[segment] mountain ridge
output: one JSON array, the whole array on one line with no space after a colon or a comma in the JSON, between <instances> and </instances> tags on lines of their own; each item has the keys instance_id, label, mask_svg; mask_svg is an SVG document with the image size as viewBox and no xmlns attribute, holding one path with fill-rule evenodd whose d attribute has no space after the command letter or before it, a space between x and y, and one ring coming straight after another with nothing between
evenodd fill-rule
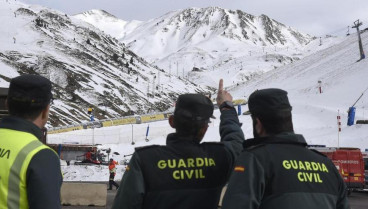
<instances>
[{"instance_id":1,"label":"mountain ridge","mask_svg":"<svg viewBox=\"0 0 368 209\"><path fill-rule=\"evenodd\" d=\"M315 51L329 46L307 47L317 42L316 38L287 26L265 15L255 16L239 10L230 10L217 7L197 8L193 7L169 12L159 17L139 23L133 30L109 34L125 43L128 48L145 58L149 62L155 64L170 74L179 75L200 84L216 87L217 80L221 77L208 75L209 69L216 69L223 72L229 62L236 62L234 68L238 69L231 81L235 84L257 75L274 69L299 59ZM256 70L253 66L247 70L239 71L244 66L254 65L246 56L254 56L252 60L259 60ZM98 27L94 21L79 17L80 19L96 26L103 30L108 30L108 20L106 25L99 24ZM196 78L207 76L209 81L204 82ZM203 73L192 71L196 68L203 68Z\"/></svg>"},{"instance_id":2,"label":"mountain ridge","mask_svg":"<svg viewBox=\"0 0 368 209\"><path fill-rule=\"evenodd\" d=\"M5 70L0 72L0 86L7 87L11 78L24 73L38 74L47 77L52 81L55 100L51 110L49 126L57 126L88 121L87 108L91 106L95 109L95 119L101 119L160 111L164 111L171 107L178 94L188 92L206 92L210 90L205 87L201 87L187 80L180 79L174 76L170 76L161 69L152 64L125 47L123 43L88 24L58 11L38 6L32 6L16 2L0 2L0 10L4 23L0 28L0 68Z\"/></svg>"}]
</instances>

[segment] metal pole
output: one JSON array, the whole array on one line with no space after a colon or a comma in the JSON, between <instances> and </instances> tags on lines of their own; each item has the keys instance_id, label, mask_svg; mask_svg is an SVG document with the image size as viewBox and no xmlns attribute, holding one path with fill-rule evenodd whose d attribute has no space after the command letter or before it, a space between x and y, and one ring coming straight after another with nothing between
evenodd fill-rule
<instances>
[{"instance_id":1,"label":"metal pole","mask_svg":"<svg viewBox=\"0 0 368 209\"><path fill-rule=\"evenodd\" d=\"M93 130L92 137L92 145L95 145L94 130L94 125L92 129Z\"/></svg>"},{"instance_id":2,"label":"metal pole","mask_svg":"<svg viewBox=\"0 0 368 209\"><path fill-rule=\"evenodd\" d=\"M134 131L133 133L133 124L131 124L132 128L132 133L131 144L134 145L135 144L133 136Z\"/></svg>"},{"instance_id":3,"label":"metal pole","mask_svg":"<svg viewBox=\"0 0 368 209\"><path fill-rule=\"evenodd\" d=\"M349 30L350 26L348 26L347 35L348 37L350 35Z\"/></svg>"},{"instance_id":4,"label":"metal pole","mask_svg":"<svg viewBox=\"0 0 368 209\"><path fill-rule=\"evenodd\" d=\"M148 124L146 132L146 136L145 141L148 142L149 141L148 137L149 131L149 124Z\"/></svg>"},{"instance_id":5,"label":"metal pole","mask_svg":"<svg viewBox=\"0 0 368 209\"><path fill-rule=\"evenodd\" d=\"M357 29L357 33L358 37L359 45L360 54L361 58L359 59L364 59L365 57L362 44L360 33L359 26L363 25L362 24L362 22L359 22L359 18L358 20L354 22L354 26L351 28L355 28Z\"/></svg>"},{"instance_id":6,"label":"metal pole","mask_svg":"<svg viewBox=\"0 0 368 209\"><path fill-rule=\"evenodd\" d=\"M338 111L337 121L338 127L338 149L339 147L339 134L341 131L341 118L339 113L339 109Z\"/></svg>"}]
</instances>

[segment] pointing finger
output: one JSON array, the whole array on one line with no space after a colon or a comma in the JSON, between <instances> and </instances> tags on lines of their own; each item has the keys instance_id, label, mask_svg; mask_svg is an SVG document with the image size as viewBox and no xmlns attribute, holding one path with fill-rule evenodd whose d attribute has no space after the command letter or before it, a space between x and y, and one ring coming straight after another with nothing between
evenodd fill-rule
<instances>
[{"instance_id":1,"label":"pointing finger","mask_svg":"<svg viewBox=\"0 0 368 209\"><path fill-rule=\"evenodd\" d=\"M223 79L220 79L219 84L219 89L218 90L219 92L223 91Z\"/></svg>"}]
</instances>

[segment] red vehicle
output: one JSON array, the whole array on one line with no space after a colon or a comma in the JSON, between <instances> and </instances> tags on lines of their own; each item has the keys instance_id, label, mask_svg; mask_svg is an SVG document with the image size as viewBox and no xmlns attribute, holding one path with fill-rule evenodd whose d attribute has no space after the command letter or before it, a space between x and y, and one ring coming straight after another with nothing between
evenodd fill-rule
<instances>
[{"instance_id":1,"label":"red vehicle","mask_svg":"<svg viewBox=\"0 0 368 209\"><path fill-rule=\"evenodd\" d=\"M365 163L364 167L365 171L365 187L368 188L368 149L366 149L366 151L362 153L363 155L364 165Z\"/></svg>"},{"instance_id":2,"label":"red vehicle","mask_svg":"<svg viewBox=\"0 0 368 209\"><path fill-rule=\"evenodd\" d=\"M365 185L365 172L363 156L362 151L358 148L345 148L323 147L311 147L309 148L314 149L324 154L331 159L339 171L345 182L349 190L349 194L352 190L359 189L363 189Z\"/></svg>"}]
</instances>

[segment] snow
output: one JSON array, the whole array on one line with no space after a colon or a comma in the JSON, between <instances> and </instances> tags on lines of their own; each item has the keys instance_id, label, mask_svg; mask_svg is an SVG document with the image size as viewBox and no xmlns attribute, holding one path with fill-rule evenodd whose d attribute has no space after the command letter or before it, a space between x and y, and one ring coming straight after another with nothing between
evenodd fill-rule
<instances>
[{"instance_id":1,"label":"snow","mask_svg":"<svg viewBox=\"0 0 368 209\"><path fill-rule=\"evenodd\" d=\"M52 116L59 116L51 119L46 127L65 125L82 121L89 116L85 110L90 105L95 106L96 115L103 116L98 119L124 115L134 113L142 114L159 109L163 110L168 108L177 94L189 91L194 92L207 91L208 87L199 88L197 85L174 76L170 76L162 70L152 65L128 49L120 42L91 25L72 16L70 17L63 13L39 6L27 5L14 1L0 1L0 17L3 23L0 27L0 87L8 87L10 79L20 74L34 72L50 79L53 84L53 92L60 101L51 107ZM40 27L35 22L40 19L47 25ZM106 18L115 19L105 13L100 13ZM112 59L113 55L119 55L117 60ZM77 99L78 105L72 104ZM17 18L13 13L17 10ZM131 58L135 61L129 64ZM151 94L153 98L146 98ZM89 39L91 44L86 44ZM16 43L12 40L16 37ZM139 82L135 81L139 77Z\"/></svg>"},{"instance_id":2,"label":"snow","mask_svg":"<svg viewBox=\"0 0 368 209\"><path fill-rule=\"evenodd\" d=\"M313 40L310 35L299 33L304 43L299 42L293 34L298 34L297 30L286 26L270 19L271 26L280 30L286 43L277 42L272 44L266 40L265 24L262 20L267 17L263 15L258 17L244 13L213 7L207 8L191 8L173 11L154 19L139 24L133 29L128 31L124 30L125 21L100 15L98 11L89 11L76 17L93 25L125 43L127 47L172 75L184 77L202 85L216 87L217 83L225 69L237 69L236 75L228 78L234 84L247 80L248 78L286 64L290 63L290 59L298 59L337 43L339 39L335 37L323 38L324 45L316 47L315 45L319 44L319 40ZM121 28L124 32L124 37L115 32L107 32L113 30L109 25L116 24L115 28ZM193 67L204 68L204 72L191 73ZM254 66L252 70L238 72L243 66ZM243 29L249 39L243 38ZM241 21L246 21L246 26L242 26ZM259 60L259 64L254 63L255 59ZM206 76L206 80L198 78ZM243 15L241 20L238 12ZM268 61L266 62L266 55L268 53ZM120 20L124 22L119 25ZM305 43L311 41L306 46Z\"/></svg>"},{"instance_id":3,"label":"snow","mask_svg":"<svg viewBox=\"0 0 368 209\"><path fill-rule=\"evenodd\" d=\"M368 87L368 82L367 60L355 61L359 58L356 34L342 39L341 43L330 47L291 64L266 73L248 82L228 89L235 98L247 98L255 89L270 88L281 88L287 90L290 102L293 107L293 120L295 133L303 134L309 144L322 144L332 147L357 147L363 150L368 148L368 125L359 125L347 126L347 110ZM164 146L167 134L174 132L166 120L147 124L139 124L83 130L53 135L49 135L49 143L75 143L100 144L99 149L111 148L113 152L117 152L121 155L112 155L114 159L120 161L130 158L123 156L132 154L135 147L157 144ZM108 173L106 166L80 166L72 165L63 167L64 176L66 180L75 181L106 181ZM212 120L203 141L220 141L219 130L219 111L215 110L216 119ZM356 120L368 120L368 90L362 97L356 105ZM250 117L241 115L238 120L243 124L242 129L246 138L252 138L252 125ZM341 116L342 131L338 134L337 118L338 110ZM364 48L368 48L368 33L363 33L362 37ZM125 170L124 165L119 166L117 179L121 178ZM146 129L149 124L149 142L145 142ZM322 94L318 93L318 80L322 81ZM229 87L230 85L226 73L221 75ZM248 106L242 106L242 111L246 110ZM131 145L132 140L136 143Z\"/></svg>"},{"instance_id":4,"label":"snow","mask_svg":"<svg viewBox=\"0 0 368 209\"><path fill-rule=\"evenodd\" d=\"M246 99L255 89L272 88L281 88L289 92L289 99L293 109L293 119L295 132L303 134L309 144L325 144L326 146L357 147L363 150L368 148L368 125L359 125L347 126L347 111L368 87L368 58L356 63L359 53L356 33L346 37L331 37L322 39L322 47L318 38L307 45L301 46L264 46L264 52L262 46L250 46L246 43L240 44L233 40L211 33L211 42L205 38L194 40L195 45L181 45L175 32L166 35L163 46L158 34L164 35L159 30L146 40L152 41L152 45L146 45L137 40L136 46L147 49L146 53L158 55L153 60L155 64L163 66L172 74L176 74L178 65L178 76L182 75L183 68L185 76L193 66L208 68L206 72L200 73L189 72L189 78L202 86L206 85L217 86L218 78L223 78L228 91L232 94L235 99ZM48 134L48 143L64 143L97 144L100 149L110 148L120 154L111 156L119 162L129 158L123 156L132 154L135 147L157 144L164 145L167 134L174 132L166 120L145 124L138 124L82 130L58 134ZM14 3L4 6L6 1L0 1L0 15L2 22L9 23L4 27L0 27L0 42L1 52L10 51L34 54L46 53L55 56L59 60L67 60L72 58L58 54L53 50L54 44L44 43L39 46L36 40L42 39L39 34L30 29L28 34L20 34L18 29L29 24L30 19L22 18L14 18L13 12L21 6L28 7L19 3ZM95 166L63 165L64 181L108 181L108 166ZM67 69L84 72L88 71L92 73L96 91L103 92L102 87L106 80L102 81L101 77L108 79L108 75L100 74L84 64L78 63L79 68ZM368 120L368 90L356 104L356 120ZM219 113L217 109L214 114L217 118L212 121L203 141L219 141ZM161 83L165 83L164 92L169 88L182 92L188 91L185 82L178 83L176 77L162 76ZM132 22L132 28L137 28L139 34L148 35L143 27L154 27L158 21L164 20L168 22L170 19L157 18L148 23ZM238 120L243 124L242 129L246 138L252 138L252 125L250 117L241 115ZM16 77L19 73L8 65L0 63L1 75L8 77ZM141 90L135 93L144 96L147 91L147 84L130 82L133 78L121 76L125 80ZM159 53L161 49L151 48L145 48L148 46L174 50L177 46L182 47L173 55ZM63 81L63 70L53 75L50 79L62 86ZM72 106L55 100L56 105L65 112L70 112ZM368 32L362 33L363 48L368 50ZM279 54L294 60L276 64ZM118 165L117 179L121 178L125 169L125 165ZM141 63L137 63L138 68L148 77L148 68ZM342 131L338 134L337 118L338 112L341 116ZM95 100L87 93L83 94L79 95L89 101ZM0 76L0 86L7 86L8 82ZM151 128L148 136L149 142L145 142L147 125ZM181 11L167 13L166 17L172 17ZM322 82L322 95L318 90L318 81ZM65 33L64 37L70 39L74 37L71 33ZM18 44L14 44L12 37L16 35ZM24 56L25 61L36 62L43 60L29 60ZM265 52L271 61L265 62ZM119 90L113 89L115 95L120 95ZM44 9L33 6L32 11ZM219 18L221 14L215 13L213 18ZM261 27L257 21L252 27ZM125 98L124 102L131 99L134 103L134 98ZM242 111L246 110L248 106L242 106ZM80 24L89 25L80 20ZM188 28L180 27L187 32ZM128 34L123 37L128 40ZM136 143L131 145L132 140Z\"/></svg>"},{"instance_id":5,"label":"snow","mask_svg":"<svg viewBox=\"0 0 368 209\"><path fill-rule=\"evenodd\" d=\"M95 9L79 14L73 16L78 19L79 19L96 26L96 27L100 28L105 32L108 34L113 34L117 37L123 37L128 33L129 33L136 28L141 24L141 21L134 20L129 22L119 19L109 14L102 10Z\"/></svg>"}]
</instances>

